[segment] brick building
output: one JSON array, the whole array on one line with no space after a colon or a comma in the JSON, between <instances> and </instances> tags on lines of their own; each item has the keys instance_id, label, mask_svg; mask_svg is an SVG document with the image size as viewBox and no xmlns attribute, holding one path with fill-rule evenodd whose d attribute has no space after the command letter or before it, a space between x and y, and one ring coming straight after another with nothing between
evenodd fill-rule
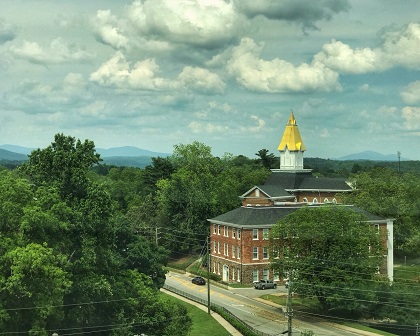
<instances>
[{"instance_id":1,"label":"brick building","mask_svg":"<svg viewBox=\"0 0 420 336\"><path fill-rule=\"evenodd\" d=\"M253 187L240 197L242 201L242 206L226 213L210 219L210 242L211 246L210 263L211 271L222 276L223 281L247 284L260 279L281 280L270 268L269 259L269 247L268 234L270 229L282 218L304 206L319 206L327 203L340 204L340 193L352 192L352 188L344 179L334 178L318 178L312 175L311 171L303 168L303 153L306 149L299 132L293 113L291 113L278 148L280 152L280 169L274 169L264 185ZM383 239L383 243L386 248L386 264L382 270L392 281L393 275L393 220L381 218L356 207L345 205L349 210L363 213L368 217L370 225L374 225Z\"/></svg>"}]
</instances>

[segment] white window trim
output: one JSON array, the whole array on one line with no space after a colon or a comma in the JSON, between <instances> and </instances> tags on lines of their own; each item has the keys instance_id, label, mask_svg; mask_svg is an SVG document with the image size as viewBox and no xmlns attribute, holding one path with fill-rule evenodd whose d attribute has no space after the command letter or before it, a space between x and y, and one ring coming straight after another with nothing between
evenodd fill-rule
<instances>
[{"instance_id":1,"label":"white window trim","mask_svg":"<svg viewBox=\"0 0 420 336\"><path fill-rule=\"evenodd\" d=\"M257 247L253 247L252 254L252 260L259 260L259 248ZM256 252L256 258L255 255L255 250Z\"/></svg>"}]
</instances>

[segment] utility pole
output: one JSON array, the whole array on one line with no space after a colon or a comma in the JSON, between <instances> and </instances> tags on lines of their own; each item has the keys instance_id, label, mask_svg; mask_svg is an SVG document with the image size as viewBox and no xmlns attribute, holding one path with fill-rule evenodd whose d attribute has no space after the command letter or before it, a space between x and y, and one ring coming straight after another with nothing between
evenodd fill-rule
<instances>
[{"instance_id":1,"label":"utility pole","mask_svg":"<svg viewBox=\"0 0 420 336\"><path fill-rule=\"evenodd\" d=\"M288 282L288 288L287 305L287 309L288 327L288 336L292 336L292 319L293 315L292 304L292 280L291 271L288 276L289 277Z\"/></svg>"},{"instance_id":2,"label":"utility pole","mask_svg":"<svg viewBox=\"0 0 420 336\"><path fill-rule=\"evenodd\" d=\"M210 263L210 254L211 250L210 245L210 236L208 236L207 239L207 251L208 255L207 260L207 283L208 301L208 314L211 314L210 294L210 272L211 268Z\"/></svg>"}]
</instances>

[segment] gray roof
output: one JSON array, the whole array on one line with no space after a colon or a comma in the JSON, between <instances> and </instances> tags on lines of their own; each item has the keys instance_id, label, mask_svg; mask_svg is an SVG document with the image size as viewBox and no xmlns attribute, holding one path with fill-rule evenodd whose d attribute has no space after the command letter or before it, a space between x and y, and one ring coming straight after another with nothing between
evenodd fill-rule
<instances>
[{"instance_id":1,"label":"gray roof","mask_svg":"<svg viewBox=\"0 0 420 336\"><path fill-rule=\"evenodd\" d=\"M352 191L351 187L346 182L344 178L325 178L313 176L311 172L280 172L276 171L271 173L264 185L260 187L263 190L273 190L274 186L278 188L282 188L288 190L309 190L340 191Z\"/></svg>"},{"instance_id":2,"label":"gray roof","mask_svg":"<svg viewBox=\"0 0 420 336\"><path fill-rule=\"evenodd\" d=\"M277 223L282 218L302 208L302 206L283 206L279 207L275 206L271 206L253 207L249 206L245 207L243 206L208 220L213 223L231 224L243 227L247 226L251 227L260 226L271 226ZM370 221L384 221L385 219L354 206L345 206L349 210L364 214ZM322 205L314 205L310 208L315 208ZM343 206L345 205L333 205L336 206Z\"/></svg>"}]
</instances>

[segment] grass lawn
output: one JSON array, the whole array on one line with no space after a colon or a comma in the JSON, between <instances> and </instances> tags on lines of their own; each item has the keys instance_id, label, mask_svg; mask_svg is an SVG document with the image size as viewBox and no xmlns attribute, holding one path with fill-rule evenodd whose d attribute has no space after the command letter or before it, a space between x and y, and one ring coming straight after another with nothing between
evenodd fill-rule
<instances>
[{"instance_id":1,"label":"grass lawn","mask_svg":"<svg viewBox=\"0 0 420 336\"><path fill-rule=\"evenodd\" d=\"M394 280L397 282L403 280L413 280L417 282L420 282L420 265L416 264L418 265L412 264L414 265L398 265L400 266L394 268Z\"/></svg>"},{"instance_id":2,"label":"grass lawn","mask_svg":"<svg viewBox=\"0 0 420 336\"><path fill-rule=\"evenodd\" d=\"M188 314L192 320L192 328L188 336L206 336L223 335L227 335L228 333L217 321L206 312L190 304L165 293L161 293L165 300L177 302L183 305L187 308Z\"/></svg>"}]
</instances>

